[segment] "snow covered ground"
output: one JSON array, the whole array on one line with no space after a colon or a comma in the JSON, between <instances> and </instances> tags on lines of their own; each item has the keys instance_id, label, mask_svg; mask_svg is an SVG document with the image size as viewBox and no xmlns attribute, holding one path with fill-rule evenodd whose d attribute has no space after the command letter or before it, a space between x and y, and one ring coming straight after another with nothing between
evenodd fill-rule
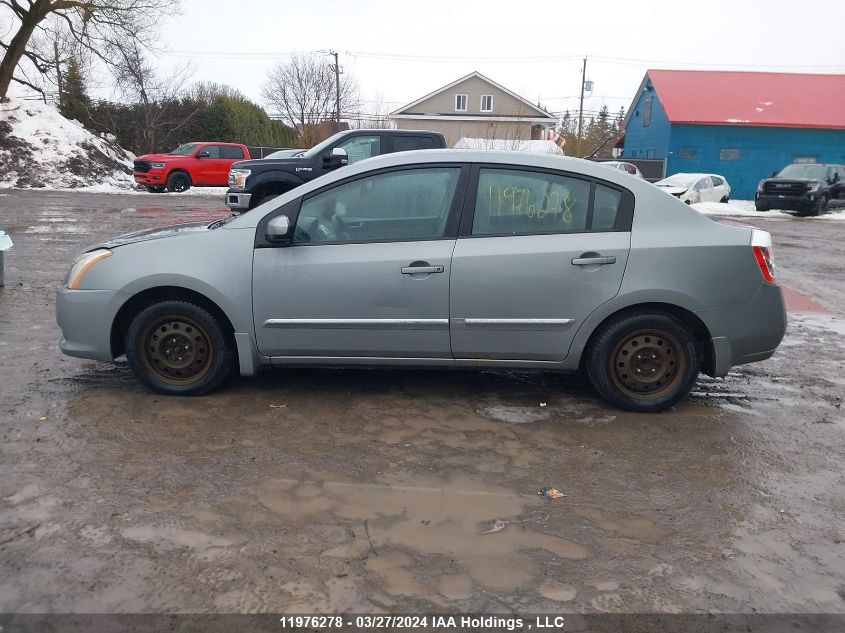
<instances>
[{"instance_id":1,"label":"snow covered ground","mask_svg":"<svg viewBox=\"0 0 845 633\"><path fill-rule=\"evenodd\" d=\"M798 216L793 212L774 210L763 212L756 211L752 200L731 200L727 203L709 202L698 203L690 205L699 212L706 215L728 216L735 217L754 217L764 219L793 219ZM799 218L803 220L836 221L845 221L845 206L830 207L827 214L820 216L809 216Z\"/></svg>"},{"instance_id":2,"label":"snow covered ground","mask_svg":"<svg viewBox=\"0 0 845 633\"><path fill-rule=\"evenodd\" d=\"M52 107L37 101L21 101L13 99L6 103L0 103L0 188L12 187L61 189L118 190L129 191L134 185L131 174L133 155L121 148L111 140L93 134L77 122L66 119Z\"/></svg>"}]
</instances>

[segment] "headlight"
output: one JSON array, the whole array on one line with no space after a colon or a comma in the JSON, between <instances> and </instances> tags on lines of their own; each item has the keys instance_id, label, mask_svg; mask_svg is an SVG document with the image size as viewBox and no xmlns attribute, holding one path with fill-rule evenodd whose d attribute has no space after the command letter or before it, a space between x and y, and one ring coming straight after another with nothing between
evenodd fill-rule
<instances>
[{"instance_id":1,"label":"headlight","mask_svg":"<svg viewBox=\"0 0 845 633\"><path fill-rule=\"evenodd\" d=\"M814 182L816 183L811 183L807 185L807 192L813 192L817 191L820 187L820 183L818 182Z\"/></svg>"},{"instance_id":2,"label":"headlight","mask_svg":"<svg viewBox=\"0 0 845 633\"><path fill-rule=\"evenodd\" d=\"M757 185L757 191L759 192L763 191L763 187L765 182L764 180L760 180Z\"/></svg>"},{"instance_id":3,"label":"headlight","mask_svg":"<svg viewBox=\"0 0 845 633\"><path fill-rule=\"evenodd\" d=\"M77 289L87 271L98 262L111 256L112 252L107 249L98 249L81 255L74 263L68 275L66 282L66 286L70 289Z\"/></svg>"},{"instance_id":4,"label":"headlight","mask_svg":"<svg viewBox=\"0 0 845 633\"><path fill-rule=\"evenodd\" d=\"M244 188L247 177L251 174L251 170L247 169L231 169L228 176L228 182L230 187L239 188Z\"/></svg>"},{"instance_id":5,"label":"headlight","mask_svg":"<svg viewBox=\"0 0 845 633\"><path fill-rule=\"evenodd\" d=\"M150 162L151 168L163 168L165 167L165 163L163 162Z\"/></svg>"}]
</instances>

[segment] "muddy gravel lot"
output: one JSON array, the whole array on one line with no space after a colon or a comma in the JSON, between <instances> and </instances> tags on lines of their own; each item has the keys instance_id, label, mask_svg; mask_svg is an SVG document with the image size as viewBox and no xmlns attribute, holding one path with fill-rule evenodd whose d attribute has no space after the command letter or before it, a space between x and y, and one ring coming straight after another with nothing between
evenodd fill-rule
<instances>
[{"instance_id":1,"label":"muddy gravel lot","mask_svg":"<svg viewBox=\"0 0 845 633\"><path fill-rule=\"evenodd\" d=\"M200 398L168 398L149 393L133 378L123 358L114 365L63 357L59 350L53 300L73 257L81 248L116 234L174 222L221 218L227 213L218 197L191 195L108 195L0 191L0 222L16 243L6 255L6 287L0 290L0 613L102 612L638 612L845 613L845 411L845 223L823 218L754 221L773 234L780 279L790 289L790 331L771 361L735 368L726 379L701 378L689 400L663 415L629 414L608 408L579 379L553 373L302 369L266 372ZM543 486L557 487L567 496L554 500L536 495Z\"/></svg>"}]
</instances>

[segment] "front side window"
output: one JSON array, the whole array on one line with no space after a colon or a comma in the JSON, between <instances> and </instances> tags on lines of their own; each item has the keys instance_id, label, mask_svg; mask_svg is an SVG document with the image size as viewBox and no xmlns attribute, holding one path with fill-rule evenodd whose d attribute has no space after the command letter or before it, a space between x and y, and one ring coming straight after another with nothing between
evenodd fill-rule
<instances>
[{"instance_id":1,"label":"front side window","mask_svg":"<svg viewBox=\"0 0 845 633\"><path fill-rule=\"evenodd\" d=\"M482 95L481 97L480 108L481 112L491 112L493 108L493 95Z\"/></svg>"},{"instance_id":2,"label":"front side window","mask_svg":"<svg viewBox=\"0 0 845 633\"><path fill-rule=\"evenodd\" d=\"M358 179L319 193L303 201L296 223L294 243L388 241L403 241L433 239L443 237L460 171L457 167L412 169L378 174Z\"/></svg>"},{"instance_id":3,"label":"front side window","mask_svg":"<svg viewBox=\"0 0 845 633\"><path fill-rule=\"evenodd\" d=\"M244 153L242 147L232 146L220 146L220 157L226 159L244 159Z\"/></svg>"},{"instance_id":4,"label":"front side window","mask_svg":"<svg viewBox=\"0 0 845 633\"><path fill-rule=\"evenodd\" d=\"M455 94L455 111L467 111L467 94Z\"/></svg>"},{"instance_id":5,"label":"front side window","mask_svg":"<svg viewBox=\"0 0 845 633\"><path fill-rule=\"evenodd\" d=\"M205 158L210 158L215 159L220 158L220 146L212 145L203 147L198 154L203 154Z\"/></svg>"},{"instance_id":6,"label":"front side window","mask_svg":"<svg viewBox=\"0 0 845 633\"><path fill-rule=\"evenodd\" d=\"M588 181L570 177L543 173L504 169L489 169L481 168L479 177L472 231L472 235L502 235L562 233L584 231L587 226L590 185Z\"/></svg>"},{"instance_id":7,"label":"front side window","mask_svg":"<svg viewBox=\"0 0 845 633\"><path fill-rule=\"evenodd\" d=\"M348 164L352 164L361 160L375 156L380 154L380 137L376 135L372 136L356 136L337 146L345 151L348 157Z\"/></svg>"}]
</instances>

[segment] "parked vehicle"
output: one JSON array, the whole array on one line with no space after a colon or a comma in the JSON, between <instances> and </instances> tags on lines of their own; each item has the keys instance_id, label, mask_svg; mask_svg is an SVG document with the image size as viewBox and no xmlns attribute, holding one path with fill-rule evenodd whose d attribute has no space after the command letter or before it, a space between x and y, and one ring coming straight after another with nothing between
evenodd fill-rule
<instances>
[{"instance_id":1,"label":"parked vehicle","mask_svg":"<svg viewBox=\"0 0 845 633\"><path fill-rule=\"evenodd\" d=\"M383 154L412 150L446 148L445 137L439 133L423 131L380 129L376 130L360 129L340 132L312 148L292 156L275 159L267 158L236 163L232 166L228 179L229 189L226 195L226 205L237 212L253 208L266 201L338 168L364 159Z\"/></svg>"},{"instance_id":2,"label":"parked vehicle","mask_svg":"<svg viewBox=\"0 0 845 633\"><path fill-rule=\"evenodd\" d=\"M784 336L786 321L781 289L775 282L771 238L764 230L716 223L649 185L585 160L510 152L446 151L406 152L374 158L302 185L251 211L209 224L187 224L127 234L89 249L74 262L57 299L57 318L63 333L61 348L67 355L109 361L125 353L132 370L149 389L166 394L202 395L220 385L237 365L242 375L252 375L262 366L338 365L509 368L574 371L584 367L600 395L618 408L659 412L686 396L700 372L724 377L732 366L770 358Z\"/></svg>"},{"instance_id":3,"label":"parked vehicle","mask_svg":"<svg viewBox=\"0 0 845 633\"><path fill-rule=\"evenodd\" d=\"M725 203L729 201L731 188L723 176L712 174L686 173L678 173L654 183L658 188L688 204L703 202L720 202Z\"/></svg>"},{"instance_id":4,"label":"parked vehicle","mask_svg":"<svg viewBox=\"0 0 845 633\"><path fill-rule=\"evenodd\" d=\"M620 161L604 161L600 163L604 166L620 170L638 178L645 178L637 166L631 163Z\"/></svg>"},{"instance_id":5,"label":"parked vehicle","mask_svg":"<svg viewBox=\"0 0 845 633\"><path fill-rule=\"evenodd\" d=\"M139 156L134 162L133 175L135 182L154 193L160 193L166 189L171 192L184 192L192 186L227 186L230 165L251 156L245 145L231 143L205 142L193 142L182 145L170 152L162 154L150 154Z\"/></svg>"},{"instance_id":6,"label":"parked vehicle","mask_svg":"<svg viewBox=\"0 0 845 633\"><path fill-rule=\"evenodd\" d=\"M796 163L785 167L771 178L760 180L755 196L755 207L757 211L767 211L773 208L797 211L805 215L820 215L826 213L830 200L845 198L845 165L824 164Z\"/></svg>"},{"instance_id":7,"label":"parked vehicle","mask_svg":"<svg viewBox=\"0 0 845 633\"><path fill-rule=\"evenodd\" d=\"M291 148L284 148L271 153L267 155L262 157L262 159L271 159L288 158L297 156L303 154L305 150L301 149Z\"/></svg>"}]
</instances>

